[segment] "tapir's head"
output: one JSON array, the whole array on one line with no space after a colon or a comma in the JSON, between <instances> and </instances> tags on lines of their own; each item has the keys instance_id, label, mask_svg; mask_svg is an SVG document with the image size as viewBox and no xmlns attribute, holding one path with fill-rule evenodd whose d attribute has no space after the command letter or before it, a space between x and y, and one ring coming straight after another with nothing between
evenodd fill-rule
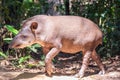
<instances>
[{"instance_id":1,"label":"tapir's head","mask_svg":"<svg viewBox=\"0 0 120 80\"><path fill-rule=\"evenodd\" d=\"M38 22L33 20L26 20L28 21L24 21L22 25L22 29L20 31L14 38L11 42L9 46L11 48L23 48L27 46L29 46L35 43L36 43L36 33L35 32L38 28Z\"/></svg>"}]
</instances>

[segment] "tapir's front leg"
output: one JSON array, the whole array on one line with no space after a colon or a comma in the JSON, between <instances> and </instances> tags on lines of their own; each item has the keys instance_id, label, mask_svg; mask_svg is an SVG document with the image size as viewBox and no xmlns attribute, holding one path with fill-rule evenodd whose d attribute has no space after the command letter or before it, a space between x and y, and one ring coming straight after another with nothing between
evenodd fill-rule
<instances>
[{"instance_id":1,"label":"tapir's front leg","mask_svg":"<svg viewBox=\"0 0 120 80\"><path fill-rule=\"evenodd\" d=\"M53 67L52 63L52 59L61 51L57 48L52 48L48 53L46 56L45 60L46 70L47 73L50 77L51 75L51 74L53 71L52 65Z\"/></svg>"},{"instance_id":2,"label":"tapir's front leg","mask_svg":"<svg viewBox=\"0 0 120 80\"><path fill-rule=\"evenodd\" d=\"M47 55L47 54L50 50L50 48L48 47L42 47L42 50L45 55Z\"/></svg>"}]
</instances>

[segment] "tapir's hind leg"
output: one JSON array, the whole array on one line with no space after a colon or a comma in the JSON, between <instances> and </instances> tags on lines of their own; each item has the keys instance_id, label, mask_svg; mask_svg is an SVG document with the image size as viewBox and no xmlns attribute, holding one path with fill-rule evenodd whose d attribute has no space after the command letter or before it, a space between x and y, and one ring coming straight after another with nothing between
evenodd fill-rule
<instances>
[{"instance_id":1,"label":"tapir's hind leg","mask_svg":"<svg viewBox=\"0 0 120 80\"><path fill-rule=\"evenodd\" d=\"M82 77L84 76L85 70L87 69L89 62L89 60L92 56L92 58L98 65L101 70L99 73L101 74L105 74L105 70L103 65L101 61L99 56L97 54L95 50L91 51L89 51L83 52L83 60L81 68L78 74L75 75L75 77L83 78Z\"/></svg>"},{"instance_id":2,"label":"tapir's hind leg","mask_svg":"<svg viewBox=\"0 0 120 80\"><path fill-rule=\"evenodd\" d=\"M100 56L96 53L95 49L92 53L92 57L91 55L92 58L97 64L101 70L99 73L100 74L105 74L105 70L103 65L100 59Z\"/></svg>"},{"instance_id":3,"label":"tapir's hind leg","mask_svg":"<svg viewBox=\"0 0 120 80\"><path fill-rule=\"evenodd\" d=\"M90 57L91 58L92 51L85 51L87 52L83 52L83 60L81 68L78 74L75 75L75 77L82 78L84 75L86 69L87 69L89 62Z\"/></svg>"}]
</instances>

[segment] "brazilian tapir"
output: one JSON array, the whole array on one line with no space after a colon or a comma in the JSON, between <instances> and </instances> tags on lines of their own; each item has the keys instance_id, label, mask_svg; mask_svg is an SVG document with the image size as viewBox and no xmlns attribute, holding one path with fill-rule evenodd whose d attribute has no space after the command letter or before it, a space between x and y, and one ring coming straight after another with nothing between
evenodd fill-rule
<instances>
[{"instance_id":1,"label":"brazilian tapir","mask_svg":"<svg viewBox=\"0 0 120 80\"><path fill-rule=\"evenodd\" d=\"M97 54L95 50L98 45L101 44L102 44L102 33L100 29L99 29L97 25L88 19L82 17L74 16L53 16L41 15L37 15L23 21L22 24L22 28L20 32L14 38L9 46L11 48L23 48L27 46L29 46L35 43L36 43L40 44L43 48L43 50L46 55L45 60L46 67L46 71L51 77L51 74L53 71L52 59L61 51L62 52L73 54L74 54L77 52L82 51L83 57L83 62L80 70L78 74L74 75L77 77L83 77L86 69L88 65L90 57L91 58L98 64L98 65L100 69L101 69L100 74L104 74L105 72L104 66L100 60L100 58Z\"/></svg>"}]
</instances>

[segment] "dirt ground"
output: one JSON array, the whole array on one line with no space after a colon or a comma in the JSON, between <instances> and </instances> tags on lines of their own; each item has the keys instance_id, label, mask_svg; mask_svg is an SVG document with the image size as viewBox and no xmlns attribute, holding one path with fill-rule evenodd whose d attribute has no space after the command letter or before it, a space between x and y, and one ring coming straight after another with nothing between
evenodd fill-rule
<instances>
[{"instance_id":1,"label":"dirt ground","mask_svg":"<svg viewBox=\"0 0 120 80\"><path fill-rule=\"evenodd\" d=\"M105 75L101 75L97 74L99 72L99 68L97 66L94 62L94 61L91 60L89 66L87 70L86 69L85 77L81 78L82 79L76 78L74 76L79 70L81 66L82 62L81 55L77 54L75 55L68 55L65 57L64 58L61 54L58 58L57 62L54 63L55 67L55 69L52 77L49 77L45 75L45 68L46 67L42 66L38 68L34 68L28 69L29 68L18 69L14 67L8 66L10 65L4 66L3 65L4 61L1 61L0 68L0 80L89 80L87 79L92 80L120 80L120 55L107 59L102 59L102 61L106 68L106 73ZM7 65L7 62L6 63Z\"/></svg>"}]
</instances>

